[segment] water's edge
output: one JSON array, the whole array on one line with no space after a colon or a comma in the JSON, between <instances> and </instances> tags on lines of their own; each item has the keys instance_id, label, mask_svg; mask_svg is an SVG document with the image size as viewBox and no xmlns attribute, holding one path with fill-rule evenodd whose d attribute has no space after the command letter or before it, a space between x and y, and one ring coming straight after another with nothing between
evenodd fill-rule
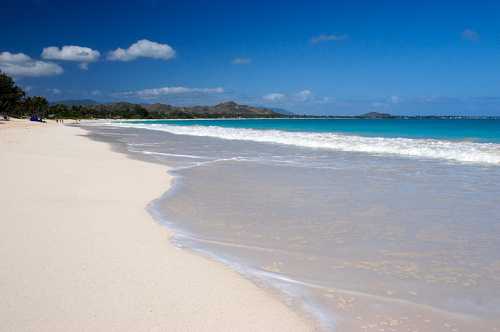
<instances>
[{"instance_id":1,"label":"water's edge","mask_svg":"<svg viewBox=\"0 0 500 332\"><path fill-rule=\"evenodd\" d=\"M126 128L104 124L89 127L89 138L110 144L112 150L124 154L130 158L164 166L172 178L171 185L165 193L150 202L146 208L155 221L172 231L171 243L175 246L223 264L285 304L300 316L313 323L316 329L329 331L339 329L353 331L377 326L383 329L388 322L422 328L433 320L433 331L442 331L443 326L456 327L456 331L483 326L476 315L489 313L487 305L482 306L481 287L474 293L469 292L455 300L456 283L468 282L470 271L466 269L472 263L483 263L472 254L487 253L482 244L491 237L472 236L465 231L479 220L495 219L496 213L470 214L468 208L455 208L454 202L460 202L474 194L483 209L477 212L485 211L492 199L480 200L487 194L499 192L489 188L490 183L482 180L500 178L491 166L473 166L427 160L417 161L403 157L375 156L352 152L335 153L335 164L329 164L331 153L317 150L291 148L284 144L253 143L215 138L198 138L142 128ZM386 256L384 249L378 253L383 256L362 255L354 258L352 267L380 275L373 287L372 278L357 279L359 275L344 268L342 258L327 260L320 256L317 263L310 263L322 250L331 248L341 255L343 251L367 249L359 242L366 231L370 232L376 230L374 239L390 252L395 240L412 239L404 236L405 232L420 234L431 245L439 243L440 238L426 238L434 232L459 239L463 237L474 241L479 245L469 248L444 242L457 254L447 257L453 261L468 262L467 266L448 264L441 253L425 247L435 269L428 272L431 281L442 276L451 279L454 270L447 274L447 268L456 267L465 274L444 289L433 285L420 288L424 269L409 282L404 281L407 268L419 263L417 259ZM326 237L318 236L306 222L304 228L294 228L294 222L304 217L300 203L307 196L307 211L362 211L371 215L367 224L354 213L336 213L335 218L361 222L344 237L342 232L345 227L324 227L321 232L332 232L340 242L327 242L327 247L319 246ZM279 242L284 229L293 229L292 236L304 231L320 241L308 244L304 256L292 256L295 249ZM470 224L447 225L453 229L425 228L419 220L428 220L429 226L446 223L433 219L455 220L458 213ZM366 269L365 264L377 264L385 259L394 264L394 270ZM252 227L253 220L266 221L269 216L278 222L264 226ZM399 215L406 208L416 208L429 205L419 213ZM299 164L313 165L314 172L297 172ZM410 240L409 245L394 253L411 254L415 248ZM397 236L400 215L409 228L402 228L401 239ZM387 219L386 201L400 208L391 210L392 219ZM368 184L377 192L384 192L383 199L370 191L359 190ZM415 204L415 193L425 193L425 199ZM282 190L290 186L297 195L288 196ZM263 234L269 234L270 242L255 240ZM399 181L393 180L392 170L399 170ZM276 216L266 209L268 205L281 213ZM498 302L490 295L486 303L491 306ZM294 204L280 204L288 199L299 198ZM285 269L278 266L283 258L287 254ZM253 238L240 237L239 229ZM271 160L273 164L259 164L260 160ZM427 294L442 293L441 299ZM416 183L421 191L410 190ZM357 192L356 200L352 200L352 192ZM411 225L420 225L427 233ZM246 221L250 227L239 228ZM342 204L346 200L358 205ZM436 217L426 219L427 212ZM359 181L354 181L352 175L359 176ZM356 210L360 206L366 206L366 210ZM465 192L456 199L455 193ZM280 199L271 196L276 191ZM331 188L345 188L332 192ZM328 221L317 214L320 221ZM291 220L288 225L280 220ZM446 175L447 182L440 181Z\"/></svg>"},{"instance_id":2,"label":"water's edge","mask_svg":"<svg viewBox=\"0 0 500 332\"><path fill-rule=\"evenodd\" d=\"M159 197L152 199L145 208L156 222L171 231L171 236L168 240L176 247L193 253L200 256L222 264L263 290L271 297L280 301L296 314L311 324L314 330L321 330L330 331L335 329L335 318L330 314L326 312L316 304L305 302L300 293L304 291L297 287L301 282L289 278L280 274L258 270L237 262L230 260L198 247L185 245L182 240L198 239L195 235L181 228L160 213L158 206L167 201L177 192L182 185L182 176L176 173L177 169L155 159L133 153L127 147L127 143L121 141L108 135L106 138L92 130L94 126L80 126L89 133L84 136L95 141L107 143L113 152L121 153L132 159L164 166L167 174L172 177L170 187Z\"/></svg>"}]
</instances>

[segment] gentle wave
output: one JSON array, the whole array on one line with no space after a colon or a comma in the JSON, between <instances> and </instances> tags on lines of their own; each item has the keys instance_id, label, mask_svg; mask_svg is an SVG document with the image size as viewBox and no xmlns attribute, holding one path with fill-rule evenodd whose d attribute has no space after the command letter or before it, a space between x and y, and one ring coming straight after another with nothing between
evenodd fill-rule
<instances>
[{"instance_id":1,"label":"gentle wave","mask_svg":"<svg viewBox=\"0 0 500 332\"><path fill-rule=\"evenodd\" d=\"M112 126L149 129L168 132L173 134L211 137L232 140L243 140L268 143L276 143L311 148L317 148L353 152L361 152L375 154L390 154L411 157L441 159L466 163L474 163L500 165L500 144L490 143L476 143L468 141L449 141L430 139L389 138L343 135L332 133L292 132L276 130L261 130L237 128L229 128L214 126L182 126L159 124L113 123L108 124Z\"/></svg>"}]
</instances>

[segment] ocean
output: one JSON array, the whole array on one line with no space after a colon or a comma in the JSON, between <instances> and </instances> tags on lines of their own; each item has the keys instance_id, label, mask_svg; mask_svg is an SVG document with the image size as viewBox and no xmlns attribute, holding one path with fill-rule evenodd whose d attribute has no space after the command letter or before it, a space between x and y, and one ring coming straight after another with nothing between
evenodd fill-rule
<instances>
[{"instance_id":1,"label":"ocean","mask_svg":"<svg viewBox=\"0 0 500 332\"><path fill-rule=\"evenodd\" d=\"M322 329L336 331L499 331L500 324L500 120L390 119L386 120L338 119L238 119L234 120L164 120L99 122L87 126L95 139L110 142L117 149L133 157L167 165L176 179L173 188L151 204L150 211L159 221L175 231L174 244L225 263L256 283L277 294L294 309L316 320Z\"/></svg>"}]
</instances>

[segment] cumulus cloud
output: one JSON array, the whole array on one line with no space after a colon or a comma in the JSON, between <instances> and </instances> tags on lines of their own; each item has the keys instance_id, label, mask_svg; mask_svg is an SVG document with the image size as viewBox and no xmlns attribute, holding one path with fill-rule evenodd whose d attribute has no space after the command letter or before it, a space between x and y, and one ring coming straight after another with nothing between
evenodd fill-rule
<instances>
[{"instance_id":1,"label":"cumulus cloud","mask_svg":"<svg viewBox=\"0 0 500 332\"><path fill-rule=\"evenodd\" d=\"M165 60L169 60L175 56L175 51L172 47L167 44L162 44L144 39L142 39L133 44L126 49L119 48L115 50L108 53L108 60L115 61L129 61L134 60L141 57Z\"/></svg>"},{"instance_id":2,"label":"cumulus cloud","mask_svg":"<svg viewBox=\"0 0 500 332\"><path fill-rule=\"evenodd\" d=\"M262 98L267 101L272 102L277 102L282 101L286 99L286 95L281 93L269 93L271 94L264 95Z\"/></svg>"},{"instance_id":3,"label":"cumulus cloud","mask_svg":"<svg viewBox=\"0 0 500 332\"><path fill-rule=\"evenodd\" d=\"M223 94L225 90L221 87L211 88L193 88L178 86L173 87L164 87L132 91L123 92L117 94L120 96L136 97L144 99L151 99L158 98L164 96L189 95L189 94L194 95Z\"/></svg>"},{"instance_id":4,"label":"cumulus cloud","mask_svg":"<svg viewBox=\"0 0 500 332\"><path fill-rule=\"evenodd\" d=\"M88 70L88 63L94 62L98 60L100 56L100 52L87 47L83 47L79 46L70 45L68 46L62 46L61 48L53 46L44 48L41 56L43 59L69 61L80 62L79 67L84 70Z\"/></svg>"},{"instance_id":5,"label":"cumulus cloud","mask_svg":"<svg viewBox=\"0 0 500 332\"><path fill-rule=\"evenodd\" d=\"M474 42L479 40L479 34L475 31L471 29L465 29L461 34L463 39L468 41L472 41Z\"/></svg>"},{"instance_id":6,"label":"cumulus cloud","mask_svg":"<svg viewBox=\"0 0 500 332\"><path fill-rule=\"evenodd\" d=\"M0 62L11 63L18 63L16 64L27 62L31 60L31 58L25 54L21 53L20 53L1 52L3 53L0 53Z\"/></svg>"},{"instance_id":7,"label":"cumulus cloud","mask_svg":"<svg viewBox=\"0 0 500 332\"><path fill-rule=\"evenodd\" d=\"M321 34L321 35L313 37L310 40L312 44L316 44L324 42L335 41L342 41L348 39L348 35L344 34L340 35L330 34Z\"/></svg>"},{"instance_id":8,"label":"cumulus cloud","mask_svg":"<svg viewBox=\"0 0 500 332\"><path fill-rule=\"evenodd\" d=\"M236 64L241 65L245 64L249 64L253 61L249 58L243 58L237 57L239 58L236 58L232 60L232 64Z\"/></svg>"},{"instance_id":9,"label":"cumulus cloud","mask_svg":"<svg viewBox=\"0 0 500 332\"><path fill-rule=\"evenodd\" d=\"M63 73L63 68L54 63L50 62L35 60L23 53L0 52L0 70L8 74L16 77L27 76L33 77L57 75Z\"/></svg>"}]
</instances>

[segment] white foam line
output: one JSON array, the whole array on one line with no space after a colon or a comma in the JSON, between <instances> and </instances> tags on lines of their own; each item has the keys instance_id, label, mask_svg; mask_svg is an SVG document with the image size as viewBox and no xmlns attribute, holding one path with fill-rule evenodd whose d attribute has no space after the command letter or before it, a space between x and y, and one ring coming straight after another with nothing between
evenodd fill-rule
<instances>
[{"instance_id":1,"label":"white foam line","mask_svg":"<svg viewBox=\"0 0 500 332\"><path fill-rule=\"evenodd\" d=\"M159 145L162 143L128 143L129 146L152 146Z\"/></svg>"},{"instance_id":2,"label":"white foam line","mask_svg":"<svg viewBox=\"0 0 500 332\"><path fill-rule=\"evenodd\" d=\"M387 154L417 158L438 159L466 163L494 165L500 165L500 144L490 143L476 143L465 141L460 142L428 139L390 138L356 136L331 133L293 132L274 130L259 130L243 128L229 128L213 126L202 126L198 125L188 126L157 124L112 123L108 125L129 128L138 128L169 132L173 134L183 135L213 137L230 140L240 140L291 145L309 148L326 149L338 151L359 152L382 155Z\"/></svg>"},{"instance_id":3,"label":"white foam line","mask_svg":"<svg viewBox=\"0 0 500 332\"><path fill-rule=\"evenodd\" d=\"M178 157L194 159L208 159L208 158L200 156L193 155L175 154L171 153L167 153L148 151L146 150L142 151L130 150L133 152L139 152L143 154L150 155L157 155L174 157Z\"/></svg>"}]
</instances>

